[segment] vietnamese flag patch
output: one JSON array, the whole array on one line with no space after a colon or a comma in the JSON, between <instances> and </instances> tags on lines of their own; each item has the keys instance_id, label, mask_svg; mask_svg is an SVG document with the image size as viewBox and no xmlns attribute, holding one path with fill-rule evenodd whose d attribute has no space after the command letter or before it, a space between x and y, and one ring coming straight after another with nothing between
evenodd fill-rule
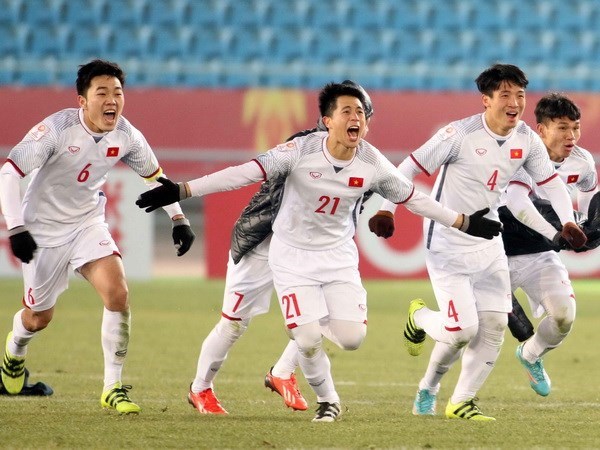
<instances>
[{"instance_id":1,"label":"vietnamese flag patch","mask_svg":"<svg viewBox=\"0 0 600 450\"><path fill-rule=\"evenodd\" d=\"M350 177L349 179L348 186L353 187L363 187L364 178L360 177Z\"/></svg>"},{"instance_id":2,"label":"vietnamese flag patch","mask_svg":"<svg viewBox=\"0 0 600 450\"><path fill-rule=\"evenodd\" d=\"M510 159L521 159L523 155L523 150L521 149L511 149L510 152Z\"/></svg>"},{"instance_id":3,"label":"vietnamese flag patch","mask_svg":"<svg viewBox=\"0 0 600 450\"><path fill-rule=\"evenodd\" d=\"M106 156L109 157L117 157L119 153L119 147L109 147L107 150Z\"/></svg>"},{"instance_id":4,"label":"vietnamese flag patch","mask_svg":"<svg viewBox=\"0 0 600 450\"><path fill-rule=\"evenodd\" d=\"M576 183L578 181L579 175L577 174L573 174L575 175L569 175L567 178L567 184Z\"/></svg>"}]
</instances>

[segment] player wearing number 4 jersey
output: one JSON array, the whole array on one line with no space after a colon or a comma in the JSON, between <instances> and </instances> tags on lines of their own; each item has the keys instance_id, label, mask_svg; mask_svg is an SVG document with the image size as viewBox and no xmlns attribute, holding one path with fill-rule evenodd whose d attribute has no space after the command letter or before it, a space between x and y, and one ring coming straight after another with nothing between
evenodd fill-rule
<instances>
[{"instance_id":1,"label":"player wearing number 4 jersey","mask_svg":"<svg viewBox=\"0 0 600 450\"><path fill-rule=\"evenodd\" d=\"M482 414L475 402L475 397L495 365L500 350L507 321L507 313L511 311L511 290L508 265L501 237L489 240L457 233L431 220L426 220L423 227L427 251L426 264L440 311L429 310L421 300L411 302L405 333L405 343L410 353L416 355L421 352L426 333L436 341L425 375L420 382L413 410L414 414L435 414L436 398L442 377L462 354L462 368L457 384L445 410L446 417L476 420L496 420ZM552 203L563 225L561 236L579 247L585 243L585 235L575 223L569 195L564 185L558 177L539 136L520 119L525 107L525 89L529 81L517 66L496 64L481 73L476 80L485 112L448 124L400 164L399 170L411 180L420 172L430 175L440 169L431 194L447 207L470 212L490 206L489 218L498 219L499 197L514 174L522 167ZM370 222L370 229L380 236L389 237L393 231L393 204L386 202Z\"/></svg>"},{"instance_id":2,"label":"player wearing number 4 jersey","mask_svg":"<svg viewBox=\"0 0 600 450\"><path fill-rule=\"evenodd\" d=\"M184 183L175 184L163 179L164 185L142 194L136 203L149 212L159 207L185 198L238 188L256 182L281 176L286 177L280 208L274 223L268 258L273 274L274 284L287 327L299 350L299 364L306 379L315 392L319 405L314 421L331 423L341 415L340 401L331 375L330 362L322 346L322 334L342 348L349 350L358 348L366 335L367 301L358 270L358 252L353 239L362 196L369 189L394 202L402 203L413 212L427 216L446 226L491 238L500 232L500 223L474 215L467 217L441 205L417 190L379 151L362 139L366 128L363 92L353 86L331 83L322 88L319 97L319 109L328 133L320 132L297 138L258 156L256 160Z\"/></svg>"},{"instance_id":3,"label":"player wearing number 4 jersey","mask_svg":"<svg viewBox=\"0 0 600 450\"><path fill-rule=\"evenodd\" d=\"M104 388L101 400L102 407L115 409L120 413L138 413L141 408L129 399L128 391L131 387L122 385L121 377L128 346L131 319L125 275L118 249L108 229L105 216L106 198L101 190L109 172L118 161L124 162L153 186L162 171L154 154L142 134L121 115L124 105L123 87L125 75L117 64L101 60L95 60L80 67L77 76L78 108L62 110L46 118L30 130L23 140L12 149L0 172L0 201L9 232L12 253L22 261L24 284L23 308L14 315L12 332L8 333L1 372L2 383L9 394L19 394L25 379L24 363L28 345L32 338L51 321L58 296L68 287L69 267L90 282L102 299L104 306L101 331L101 338L104 355ZM180 256L192 246L194 235L178 204L164 208L173 220L173 240ZM19 180L27 174L32 175L21 206Z\"/></svg>"}]
</instances>

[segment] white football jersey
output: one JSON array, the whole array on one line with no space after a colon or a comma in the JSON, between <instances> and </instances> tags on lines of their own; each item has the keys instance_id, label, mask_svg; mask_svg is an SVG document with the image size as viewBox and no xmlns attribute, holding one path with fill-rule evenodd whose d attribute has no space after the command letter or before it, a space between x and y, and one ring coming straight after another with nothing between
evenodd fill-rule
<instances>
[{"instance_id":1,"label":"white football jersey","mask_svg":"<svg viewBox=\"0 0 600 450\"><path fill-rule=\"evenodd\" d=\"M40 246L47 247L59 246L69 241L72 234L92 224L104 222L104 208L106 200L101 190L110 170L118 161L122 161L144 178L151 178L157 175L161 170L153 152L142 134L121 116L115 130L100 134L92 132L84 123L82 109L70 108L60 111L46 118L30 130L21 142L14 147L9 154L8 159L22 175L33 174L23 199L23 216L25 225Z\"/></svg>"},{"instance_id":2,"label":"white football jersey","mask_svg":"<svg viewBox=\"0 0 600 450\"><path fill-rule=\"evenodd\" d=\"M364 140L360 142L353 159L349 161L334 161L326 147L327 132L317 132L294 139L258 156L257 160L265 172L267 179L281 175L287 176L280 208L273 225L273 231L286 245L309 250L322 250L336 247L354 237L362 196L367 190L371 190L396 203L409 199L414 189L413 183L405 177L374 147Z\"/></svg>"},{"instance_id":3,"label":"white football jersey","mask_svg":"<svg viewBox=\"0 0 600 450\"><path fill-rule=\"evenodd\" d=\"M431 197L453 210L469 214L487 207L491 208L488 218L498 220L497 211L500 195L505 189L512 176L522 167L538 183L548 180L555 172L541 138L527 125L521 120L508 136L500 136L493 133L486 124L482 113L449 124L441 129L423 145L409 156L428 176L440 169L431 193ZM454 231L426 218L424 224L424 234L427 248L433 251L470 252L491 245L491 241Z\"/></svg>"},{"instance_id":4,"label":"white football jersey","mask_svg":"<svg viewBox=\"0 0 600 450\"><path fill-rule=\"evenodd\" d=\"M572 196L576 191L587 192L593 191L596 187L598 182L596 167L593 157L589 151L580 147L575 146L568 158L559 163L552 162L559 176L566 185L569 192ZM543 192L537 186L533 181L530 175L523 170L519 170L511 180L510 183L517 183L525 185L530 188L530 196L534 199L539 198L548 200Z\"/></svg>"}]
</instances>

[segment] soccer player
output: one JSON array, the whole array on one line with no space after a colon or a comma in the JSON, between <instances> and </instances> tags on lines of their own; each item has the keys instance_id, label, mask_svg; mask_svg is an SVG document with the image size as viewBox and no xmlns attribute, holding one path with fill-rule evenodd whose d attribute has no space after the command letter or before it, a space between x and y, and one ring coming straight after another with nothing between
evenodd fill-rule
<instances>
[{"instance_id":1,"label":"soccer player","mask_svg":"<svg viewBox=\"0 0 600 450\"><path fill-rule=\"evenodd\" d=\"M196 374L188 395L188 401L202 414L227 414L214 392L213 382L232 347L243 334L254 316L268 312L273 290L273 277L268 264L268 252L272 231L272 223L279 208L285 177L278 177L264 182L244 210L234 226L225 283L225 288L221 318L202 343ZM295 410L307 410L308 404L300 392L294 372L298 364L298 350L294 341L290 340L279 359L265 376L265 386L280 395L287 406ZM354 86L362 91L364 98L364 107L367 124L364 131L366 136L369 121L373 113L373 106L369 96L360 85L350 80L346 80L341 83ZM302 131L290 137L287 141L319 131L327 131L320 118L316 128Z\"/></svg>"},{"instance_id":2,"label":"soccer player","mask_svg":"<svg viewBox=\"0 0 600 450\"><path fill-rule=\"evenodd\" d=\"M268 258L277 295L287 328L298 348L299 364L305 377L317 395L318 407L314 422L332 422L341 415L340 399L333 382L329 360L322 346L322 335L346 350L358 349L366 334L367 301L358 270L358 253L353 238L362 195L369 189L397 203L402 203L413 212L427 216L444 225L491 239L500 232L500 223L482 217L483 211L467 216L446 208L420 192L374 147L362 139L366 125L363 93L354 86L330 83L321 90L319 97L320 114L329 132L316 132L280 145L247 163L233 167L184 183L177 184L165 179L162 186L141 194L136 204L149 212L159 207L185 198L238 188L252 183L282 176L286 177L280 208L273 224Z\"/></svg>"},{"instance_id":3,"label":"soccer player","mask_svg":"<svg viewBox=\"0 0 600 450\"><path fill-rule=\"evenodd\" d=\"M527 372L531 387L538 395L547 396L551 390L551 381L543 367L542 358L546 353L560 345L571 331L576 313L575 295L566 269L552 243L556 230L535 207L533 200L548 200L544 191L540 189L527 173L520 169L510 181L505 194L506 208L502 207L500 217L505 225L504 244L509 264L512 292L521 288L527 295L534 317L538 318L545 314L533 336L517 347L516 356ZM588 212L592 198L598 190L598 179L595 162L590 152L576 145L581 135L580 124L581 112L577 105L566 96L558 93L551 93L544 96L536 105L535 112L538 132L558 174L569 190L576 193L578 211ZM540 240L518 226L516 220L539 233Z\"/></svg>"},{"instance_id":4,"label":"soccer player","mask_svg":"<svg viewBox=\"0 0 600 450\"><path fill-rule=\"evenodd\" d=\"M425 220L424 233L427 248L426 264L440 311L430 310L421 299L412 300L404 333L406 348L412 356L420 354L427 334L436 341L425 375L420 381L413 409L415 415L434 415L441 378L462 354L462 368L457 384L445 410L446 417L483 421L496 420L483 414L475 403L475 396L492 370L500 350L507 321L507 314L511 309L511 291L508 264L501 237L489 240L454 232L433 220ZM420 172L430 175L441 168L430 195L449 208L473 212L490 205L489 217L496 220L499 198L511 177L523 167L552 203L563 225L561 236L579 247L585 243L585 235L575 223L567 189L558 177L539 136L520 119L525 108L527 79L519 67L507 64L495 64L482 72L475 81L481 94L484 112L451 123L440 130L399 165L399 171L412 180ZM369 220L370 229L379 236L388 237L393 233L394 203L384 202L380 210Z\"/></svg>"},{"instance_id":5,"label":"soccer player","mask_svg":"<svg viewBox=\"0 0 600 450\"><path fill-rule=\"evenodd\" d=\"M153 186L162 171L154 154L143 135L123 115L125 74L117 64L102 60L94 60L79 67L76 83L79 108L68 108L51 115L32 128L18 145L10 151L7 161L0 170L0 199L13 254L22 261L24 285L23 308L14 315L12 331L8 333L1 375L4 388L11 394L19 394L25 381L25 358L29 341L51 322L58 296L67 289L69 267L89 282L101 297L104 307L101 330L101 338L104 357L104 387L100 401L102 407L116 409L120 414L139 413L141 408L128 397L129 386L122 384L122 371L128 347L131 319L127 286L122 261L105 219L106 198L101 189L111 168L121 160ZM172 219L174 244L180 257L190 249L195 236L177 203L164 209ZM19 180L28 174L32 176L21 205Z\"/></svg>"}]
</instances>

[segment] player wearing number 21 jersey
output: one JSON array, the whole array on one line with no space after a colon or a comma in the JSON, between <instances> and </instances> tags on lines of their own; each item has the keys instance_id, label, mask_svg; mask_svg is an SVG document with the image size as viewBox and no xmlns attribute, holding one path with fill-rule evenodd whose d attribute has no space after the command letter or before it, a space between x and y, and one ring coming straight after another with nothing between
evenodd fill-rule
<instances>
[{"instance_id":1,"label":"player wearing number 21 jersey","mask_svg":"<svg viewBox=\"0 0 600 450\"><path fill-rule=\"evenodd\" d=\"M367 127L364 111L364 96L357 87L331 83L324 87L319 96L319 109L328 132L319 132L294 139L260 155L253 161L177 185L164 179L164 185L141 195L136 204L149 210L184 198L237 188L256 182L284 176L285 182L280 208L274 222L269 252L269 264L273 273L274 284L286 324L298 347L300 368L316 394L319 405L314 421L334 421L340 414L339 397L335 389L330 369L330 363L322 345L322 334L342 348L350 350L358 348L366 335L367 301L358 270L358 252L353 239L362 196L367 190L371 190L396 203L402 203L412 211L429 217L447 226L462 227L468 232L478 232L490 238L499 232L499 223L475 219L471 222L462 215L441 205L415 189L378 150L362 139Z\"/></svg>"}]
</instances>

